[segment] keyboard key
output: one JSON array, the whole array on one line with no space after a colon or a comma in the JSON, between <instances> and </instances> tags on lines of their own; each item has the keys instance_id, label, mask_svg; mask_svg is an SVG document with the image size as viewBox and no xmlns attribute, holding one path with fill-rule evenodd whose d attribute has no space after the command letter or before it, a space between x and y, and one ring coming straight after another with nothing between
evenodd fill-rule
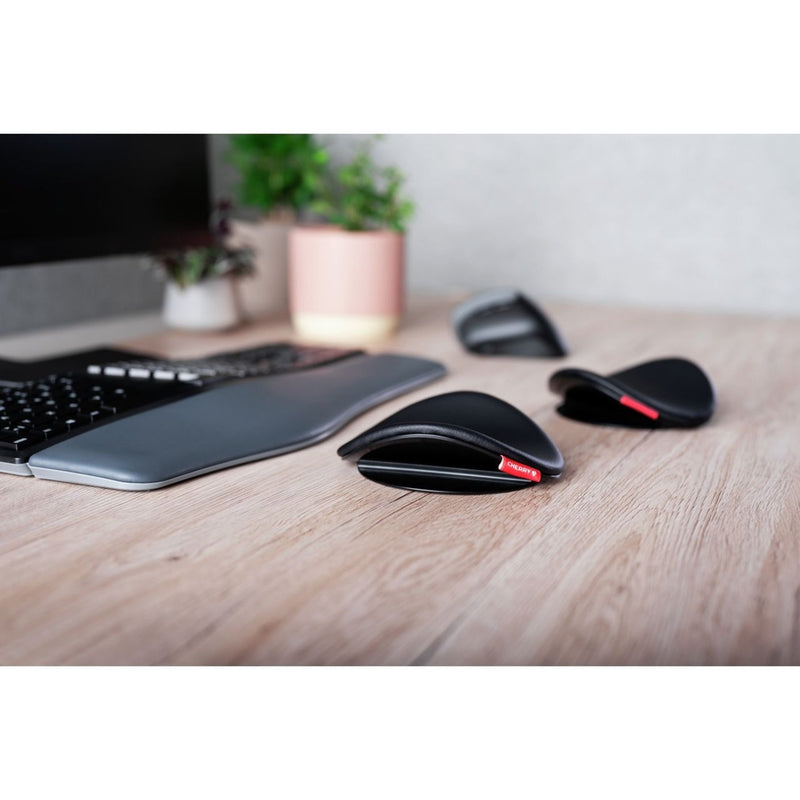
<instances>
[{"instance_id":1,"label":"keyboard key","mask_svg":"<svg viewBox=\"0 0 800 800\"><path fill-rule=\"evenodd\" d=\"M87 418L82 415L74 415L63 420L63 421L70 431L80 428L85 427L91 423L91 419Z\"/></svg>"},{"instance_id":2,"label":"keyboard key","mask_svg":"<svg viewBox=\"0 0 800 800\"><path fill-rule=\"evenodd\" d=\"M32 431L24 434L17 433L12 431L2 430L0 433L0 447L10 450L21 450L44 439L43 435L37 432Z\"/></svg>"},{"instance_id":3,"label":"keyboard key","mask_svg":"<svg viewBox=\"0 0 800 800\"><path fill-rule=\"evenodd\" d=\"M0 445L9 447L13 446L16 447L13 443L20 437L13 429L5 428L0 428Z\"/></svg>"},{"instance_id":4,"label":"keyboard key","mask_svg":"<svg viewBox=\"0 0 800 800\"><path fill-rule=\"evenodd\" d=\"M41 426L38 430L46 439L50 439L68 431L69 429L67 425L62 422L58 421Z\"/></svg>"}]
</instances>

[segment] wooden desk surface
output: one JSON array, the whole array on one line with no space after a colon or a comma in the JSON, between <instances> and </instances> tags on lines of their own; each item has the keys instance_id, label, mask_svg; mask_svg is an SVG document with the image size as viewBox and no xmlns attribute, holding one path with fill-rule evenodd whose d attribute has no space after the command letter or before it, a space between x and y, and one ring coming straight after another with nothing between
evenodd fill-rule
<instances>
[{"instance_id":1,"label":"wooden desk surface","mask_svg":"<svg viewBox=\"0 0 800 800\"><path fill-rule=\"evenodd\" d=\"M303 451L243 466L150 493L127 493L0 474L0 663L97 664L798 664L800 656L800 321L550 305L574 355L559 361L480 358L463 353L449 330L449 302L421 301L413 307L400 334L383 348L441 359L451 371L447 378L371 411L329 440ZM396 491L367 481L334 453L340 444L404 405L434 393L470 388L497 394L531 415L561 447L567 465L561 481L504 495L455 497ZM649 358L680 354L705 366L717 389L719 410L708 425L693 431L648 431L593 427L560 418L546 383L551 371L570 364L607 372ZM168 355L195 355L288 336L287 325L275 322L221 335L160 334L134 343Z\"/></svg>"}]
</instances>

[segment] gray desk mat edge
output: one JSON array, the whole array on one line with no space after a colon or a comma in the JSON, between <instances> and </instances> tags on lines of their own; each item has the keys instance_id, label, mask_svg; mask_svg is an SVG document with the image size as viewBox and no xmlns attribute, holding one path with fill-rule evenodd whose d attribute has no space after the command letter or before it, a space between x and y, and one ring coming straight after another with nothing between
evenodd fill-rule
<instances>
[{"instance_id":1,"label":"gray desk mat edge","mask_svg":"<svg viewBox=\"0 0 800 800\"><path fill-rule=\"evenodd\" d=\"M328 438L353 419L373 407L443 376L447 372L442 364L427 359L390 354L360 356L302 372L252 379L226 385L149 410L85 433L34 454L29 463L33 475L40 478L131 491L152 490L218 470L304 448ZM220 426L208 428L208 420L221 419ZM253 425L253 421L263 422L266 409L268 425Z\"/></svg>"}]
</instances>

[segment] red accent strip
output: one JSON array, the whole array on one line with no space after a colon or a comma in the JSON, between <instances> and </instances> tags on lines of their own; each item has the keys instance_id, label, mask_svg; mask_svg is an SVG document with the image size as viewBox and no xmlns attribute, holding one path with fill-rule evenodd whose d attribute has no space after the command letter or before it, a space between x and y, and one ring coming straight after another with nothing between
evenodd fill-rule
<instances>
[{"instance_id":1,"label":"red accent strip","mask_svg":"<svg viewBox=\"0 0 800 800\"><path fill-rule=\"evenodd\" d=\"M527 479L534 482L541 482L541 472L534 468L520 463L501 455L501 461L498 469L508 474Z\"/></svg>"},{"instance_id":2,"label":"red accent strip","mask_svg":"<svg viewBox=\"0 0 800 800\"><path fill-rule=\"evenodd\" d=\"M620 399L620 403L654 420L659 418L659 412L652 408L624 394Z\"/></svg>"}]
</instances>

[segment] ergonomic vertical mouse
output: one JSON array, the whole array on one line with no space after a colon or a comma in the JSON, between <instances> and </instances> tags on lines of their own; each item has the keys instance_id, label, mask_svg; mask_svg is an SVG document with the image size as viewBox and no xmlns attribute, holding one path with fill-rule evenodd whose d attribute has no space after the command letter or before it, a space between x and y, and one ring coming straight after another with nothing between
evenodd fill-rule
<instances>
[{"instance_id":1,"label":"ergonomic vertical mouse","mask_svg":"<svg viewBox=\"0 0 800 800\"><path fill-rule=\"evenodd\" d=\"M496 397L478 392L461 391L439 395L415 403L397 412L340 447L337 453L342 457L356 462L360 473L373 481L397 488L439 493L474 494L511 491L530 487L560 475L564 465L563 457L554 443L531 419L515 407Z\"/></svg>"},{"instance_id":2,"label":"ergonomic vertical mouse","mask_svg":"<svg viewBox=\"0 0 800 800\"><path fill-rule=\"evenodd\" d=\"M552 391L563 396L564 400L558 410L563 416L583 422L645 428L696 427L709 420L715 408L715 394L710 379L697 364L682 358L664 358L639 364L605 376L584 369L570 368L559 370L550 377L549 385Z\"/></svg>"},{"instance_id":3,"label":"ergonomic vertical mouse","mask_svg":"<svg viewBox=\"0 0 800 800\"><path fill-rule=\"evenodd\" d=\"M459 340L468 351L481 355L499 355L533 357L560 357L568 354L567 346L555 326L542 310L527 297L514 289L492 289L474 295L455 308L452 315L453 326Z\"/></svg>"}]
</instances>

